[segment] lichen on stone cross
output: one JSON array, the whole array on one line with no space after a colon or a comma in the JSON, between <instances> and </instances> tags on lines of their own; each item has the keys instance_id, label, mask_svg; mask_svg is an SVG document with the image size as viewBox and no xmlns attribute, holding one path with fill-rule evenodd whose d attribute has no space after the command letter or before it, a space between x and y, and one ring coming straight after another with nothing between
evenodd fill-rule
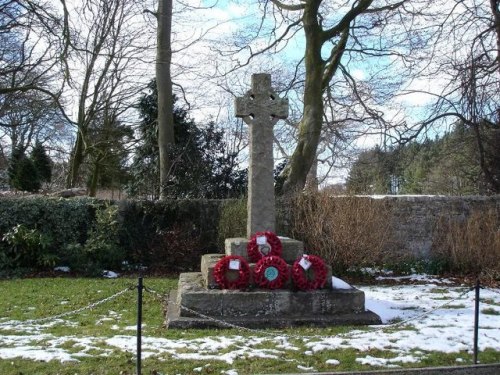
<instances>
[{"instance_id":1,"label":"lichen on stone cross","mask_svg":"<svg viewBox=\"0 0 500 375\"><path fill-rule=\"evenodd\" d=\"M236 117L242 118L249 126L250 162L248 176L248 197L247 208L248 212L247 229L248 238L258 231L275 231L276 216L275 211L273 141L274 136L273 127L279 119L285 119L288 115L288 99L278 97L271 86L271 76L267 74L253 74L252 79L252 88L242 97L235 99L235 107Z\"/></svg>"}]
</instances>

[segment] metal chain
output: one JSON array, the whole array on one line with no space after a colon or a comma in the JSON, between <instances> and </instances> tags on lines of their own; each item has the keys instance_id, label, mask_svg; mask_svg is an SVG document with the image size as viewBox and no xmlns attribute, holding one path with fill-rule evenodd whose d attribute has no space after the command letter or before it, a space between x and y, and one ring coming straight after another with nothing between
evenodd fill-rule
<instances>
[{"instance_id":1,"label":"metal chain","mask_svg":"<svg viewBox=\"0 0 500 375\"><path fill-rule=\"evenodd\" d=\"M489 287L481 287L481 288L492 292L498 294L500 294L500 290L491 288Z\"/></svg>"},{"instance_id":2,"label":"metal chain","mask_svg":"<svg viewBox=\"0 0 500 375\"><path fill-rule=\"evenodd\" d=\"M229 328L233 328L239 330L252 332L256 333L260 333L264 335L270 335L275 336L275 334L265 331L257 330L244 327L240 326L221 320L203 314L197 311L193 310L181 305L174 301L170 301L174 304L180 308L193 314L201 318L220 324ZM166 294L162 294L148 287L144 287L144 290L154 295L158 299L164 303L168 299Z\"/></svg>"},{"instance_id":3,"label":"metal chain","mask_svg":"<svg viewBox=\"0 0 500 375\"><path fill-rule=\"evenodd\" d=\"M383 327L383 329L388 328L390 328L405 324L410 322L421 318L431 314L432 313L443 308L448 305L460 299L475 289L474 287L470 287L459 295L459 296L440 305L434 308L414 317L398 322L388 325Z\"/></svg>"},{"instance_id":4,"label":"metal chain","mask_svg":"<svg viewBox=\"0 0 500 375\"><path fill-rule=\"evenodd\" d=\"M32 319L23 321L13 322L4 322L0 323L0 327L3 326L15 326L27 324L36 324L54 320L58 319L83 312L83 311L92 309L100 305L110 301L122 295L131 290L137 287L133 285L110 296L98 301L92 303L86 306L77 309L52 316L38 319Z\"/></svg>"},{"instance_id":5,"label":"metal chain","mask_svg":"<svg viewBox=\"0 0 500 375\"><path fill-rule=\"evenodd\" d=\"M279 332L258 330L240 326L206 315L181 305L174 301L170 301L180 308L195 315L196 316L227 327L236 329L241 331L245 331L272 337L282 336L299 339L310 338L325 338L328 336L303 336L291 334L286 334ZM405 324L421 318L430 314L460 299L474 289L474 287L468 288L457 297L421 314L402 321L374 328L369 326L371 332L381 331ZM145 290L157 296L162 301L166 301L166 296L159 293L149 288L145 288ZM346 333L337 335L337 337L351 337L360 334L366 333L368 331L362 331L358 333Z\"/></svg>"},{"instance_id":6,"label":"metal chain","mask_svg":"<svg viewBox=\"0 0 500 375\"><path fill-rule=\"evenodd\" d=\"M146 286L144 286L144 289L145 291L150 293L162 302L164 302L167 300L167 296L160 293Z\"/></svg>"}]
</instances>

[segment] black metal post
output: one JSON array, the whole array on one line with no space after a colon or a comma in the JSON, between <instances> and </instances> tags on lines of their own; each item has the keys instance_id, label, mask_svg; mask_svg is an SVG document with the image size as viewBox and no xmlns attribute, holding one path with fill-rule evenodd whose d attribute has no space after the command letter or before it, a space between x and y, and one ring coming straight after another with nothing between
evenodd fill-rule
<instances>
[{"instance_id":1,"label":"black metal post","mask_svg":"<svg viewBox=\"0 0 500 375\"><path fill-rule=\"evenodd\" d=\"M473 353L474 357L473 361L475 365L478 363L478 343L479 321L479 311L480 289L480 283L479 278L476 279L475 292L475 305L474 326L474 350L473 348L474 354Z\"/></svg>"},{"instance_id":2,"label":"black metal post","mask_svg":"<svg viewBox=\"0 0 500 375\"><path fill-rule=\"evenodd\" d=\"M137 354L136 371L137 375L141 375L141 355L142 349L142 300L143 282L143 278L139 276L138 281L138 289L137 312Z\"/></svg>"}]
</instances>

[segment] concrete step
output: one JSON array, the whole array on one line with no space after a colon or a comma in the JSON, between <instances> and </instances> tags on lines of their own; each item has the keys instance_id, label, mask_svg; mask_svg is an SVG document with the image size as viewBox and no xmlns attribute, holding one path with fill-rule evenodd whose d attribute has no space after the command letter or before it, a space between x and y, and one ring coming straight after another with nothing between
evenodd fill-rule
<instances>
[{"instance_id":1,"label":"concrete step","mask_svg":"<svg viewBox=\"0 0 500 375\"><path fill-rule=\"evenodd\" d=\"M208 290L203 287L201 273L180 274L179 289L170 293L167 309L166 322L167 328L208 328L233 326L251 328L279 328L299 326L317 326L381 324L380 318L372 312L364 309L364 293L356 289L350 290L326 290L306 292L294 292L287 290L261 290L245 291L223 290Z\"/></svg>"},{"instance_id":2,"label":"concrete step","mask_svg":"<svg viewBox=\"0 0 500 375\"><path fill-rule=\"evenodd\" d=\"M204 286L202 273L182 273L179 278L178 291L175 303L188 308L179 312L181 316L195 316L188 309L210 316L222 318L260 317L264 319L269 318L298 318L344 314L358 314L364 312L364 293L357 289L325 289L309 291L294 291L287 289L272 290L264 289L234 290L208 289Z\"/></svg>"}]
</instances>

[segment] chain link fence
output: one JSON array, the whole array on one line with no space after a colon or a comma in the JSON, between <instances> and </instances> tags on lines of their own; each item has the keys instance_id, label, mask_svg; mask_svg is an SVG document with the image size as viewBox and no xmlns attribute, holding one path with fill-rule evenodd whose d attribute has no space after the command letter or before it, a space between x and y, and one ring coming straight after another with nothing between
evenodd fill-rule
<instances>
[{"instance_id":1,"label":"chain link fence","mask_svg":"<svg viewBox=\"0 0 500 375\"><path fill-rule=\"evenodd\" d=\"M139 283L135 285L131 285L126 288L100 300L92 302L85 306L76 309L51 316L37 319L32 319L21 321L0 322L0 327L6 327L19 326L31 324L40 324L78 314L109 302L133 290L137 289L138 293L137 300L138 309L137 330L137 375L140 375L141 346L142 306L142 291L149 293L159 302L164 306L167 304L168 294L159 292L143 284L142 278L139 278ZM396 327L404 326L428 316L439 310L443 309L455 302L462 300L471 292L475 290L476 294L474 298L475 304L476 316L478 313L479 291L480 285L478 284L474 287L470 287L463 289L457 297L449 300L438 306L411 317L407 319L392 323L378 326L368 326L364 331L348 332L336 335L336 337L354 338L360 334L375 333L381 331L393 329ZM259 335L276 338L290 338L303 340L312 338L319 339L328 338L329 336L316 335L310 336L298 335L271 330L265 330L253 329L236 325L214 317L203 314L199 312L178 304L172 301L181 309L186 311L200 318L208 320L224 327L235 329L242 332L248 332ZM477 337L475 334L474 352L474 356L477 361ZM483 288L495 293L500 294L500 291L490 288ZM476 319L474 329L478 330L478 322Z\"/></svg>"}]
</instances>

